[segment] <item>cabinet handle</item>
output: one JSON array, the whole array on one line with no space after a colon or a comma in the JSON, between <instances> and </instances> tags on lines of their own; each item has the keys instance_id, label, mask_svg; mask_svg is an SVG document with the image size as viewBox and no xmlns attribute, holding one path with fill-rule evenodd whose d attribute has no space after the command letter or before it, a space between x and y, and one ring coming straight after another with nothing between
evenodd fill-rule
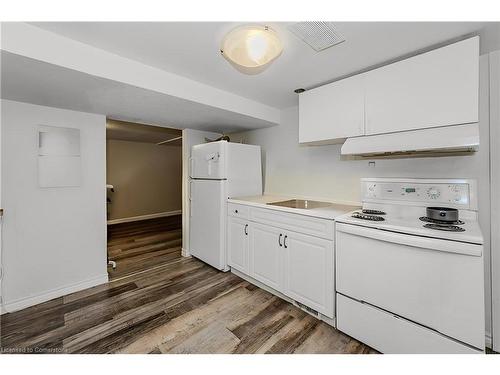
<instances>
[{"instance_id":1,"label":"cabinet handle","mask_svg":"<svg viewBox=\"0 0 500 375\"><path fill-rule=\"evenodd\" d=\"M283 235L280 233L278 241L280 247L282 247L283 246L281 242L281 239Z\"/></svg>"},{"instance_id":2,"label":"cabinet handle","mask_svg":"<svg viewBox=\"0 0 500 375\"><path fill-rule=\"evenodd\" d=\"M236 213L238 213L238 210L236 209L233 211Z\"/></svg>"},{"instance_id":3,"label":"cabinet handle","mask_svg":"<svg viewBox=\"0 0 500 375\"><path fill-rule=\"evenodd\" d=\"M288 247L286 242L287 238L287 234L286 236L285 234L283 244L284 244L284 248L287 248Z\"/></svg>"},{"instance_id":4,"label":"cabinet handle","mask_svg":"<svg viewBox=\"0 0 500 375\"><path fill-rule=\"evenodd\" d=\"M244 229L245 235L248 235L248 229L247 231L248 227L248 224L245 224L245 228Z\"/></svg>"}]
</instances>

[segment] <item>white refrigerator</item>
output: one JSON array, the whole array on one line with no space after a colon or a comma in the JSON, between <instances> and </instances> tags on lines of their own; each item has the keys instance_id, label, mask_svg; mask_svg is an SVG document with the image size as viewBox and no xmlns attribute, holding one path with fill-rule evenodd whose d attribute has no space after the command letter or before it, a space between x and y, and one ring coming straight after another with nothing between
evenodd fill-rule
<instances>
[{"instance_id":1,"label":"white refrigerator","mask_svg":"<svg viewBox=\"0 0 500 375\"><path fill-rule=\"evenodd\" d=\"M194 145L191 150L190 167L190 251L191 255L216 268L225 271L229 270L227 263L226 240L227 206L227 199L234 197L262 195L262 187L261 152L260 146L248 145L223 141Z\"/></svg>"}]
</instances>

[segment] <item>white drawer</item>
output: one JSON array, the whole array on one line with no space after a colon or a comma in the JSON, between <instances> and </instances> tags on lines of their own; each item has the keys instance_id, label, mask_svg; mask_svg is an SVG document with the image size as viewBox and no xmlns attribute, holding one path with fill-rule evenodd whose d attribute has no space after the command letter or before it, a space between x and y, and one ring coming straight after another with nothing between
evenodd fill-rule
<instances>
[{"instance_id":1,"label":"white drawer","mask_svg":"<svg viewBox=\"0 0 500 375\"><path fill-rule=\"evenodd\" d=\"M332 220L318 218L286 212L282 212L270 209L264 209L251 207L249 220L289 230L322 238L333 240L334 236L334 221Z\"/></svg>"},{"instance_id":2,"label":"white drawer","mask_svg":"<svg viewBox=\"0 0 500 375\"><path fill-rule=\"evenodd\" d=\"M244 219L248 219L249 217L249 211L250 207L248 206L232 203L228 203L228 214L229 216L238 217Z\"/></svg>"},{"instance_id":3,"label":"white drawer","mask_svg":"<svg viewBox=\"0 0 500 375\"><path fill-rule=\"evenodd\" d=\"M337 293L337 329L383 353L402 354L467 354L482 353L482 351L462 344L436 332L386 312L370 305L359 302Z\"/></svg>"}]
</instances>

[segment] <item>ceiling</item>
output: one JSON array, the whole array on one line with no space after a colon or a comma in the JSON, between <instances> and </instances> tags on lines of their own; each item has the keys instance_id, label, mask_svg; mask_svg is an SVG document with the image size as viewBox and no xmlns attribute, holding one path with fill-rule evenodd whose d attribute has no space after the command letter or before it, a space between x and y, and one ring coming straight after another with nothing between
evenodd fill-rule
<instances>
[{"instance_id":1,"label":"ceiling","mask_svg":"<svg viewBox=\"0 0 500 375\"><path fill-rule=\"evenodd\" d=\"M287 30L288 23L266 23L278 32L284 43L284 52L268 69L259 75L247 76L235 70L219 53L219 44L224 34L239 24L216 22L51 22L31 24L47 30L108 51L242 96L278 108L285 108L297 104L297 95L292 92L297 88L310 88L369 68L451 40L472 34L477 34L488 24L476 22L407 22L403 23L387 22L336 22L337 29L347 40L338 45L317 53Z\"/></svg>"},{"instance_id":2,"label":"ceiling","mask_svg":"<svg viewBox=\"0 0 500 375\"><path fill-rule=\"evenodd\" d=\"M92 75L7 52L1 50L1 95L3 99L25 102L39 105L92 113L102 114L113 119L180 129L187 128L219 132L235 132L248 129L271 126L275 124L233 112L149 90Z\"/></svg>"},{"instance_id":3,"label":"ceiling","mask_svg":"<svg viewBox=\"0 0 500 375\"><path fill-rule=\"evenodd\" d=\"M180 146L182 143L182 131L177 129L153 126L116 120L108 119L106 125L106 139L129 141L138 142L159 144L167 146Z\"/></svg>"}]
</instances>

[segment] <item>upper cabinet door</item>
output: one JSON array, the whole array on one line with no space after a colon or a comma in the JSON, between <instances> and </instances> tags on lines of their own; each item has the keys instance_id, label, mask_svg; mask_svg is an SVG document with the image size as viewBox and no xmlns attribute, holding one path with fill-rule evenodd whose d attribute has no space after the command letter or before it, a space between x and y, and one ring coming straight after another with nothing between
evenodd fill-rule
<instances>
[{"instance_id":1,"label":"upper cabinet door","mask_svg":"<svg viewBox=\"0 0 500 375\"><path fill-rule=\"evenodd\" d=\"M479 62L479 37L475 37L373 70L365 74L366 94L365 100L366 126L366 134L376 134L442 126L478 122Z\"/></svg>"},{"instance_id":2,"label":"upper cabinet door","mask_svg":"<svg viewBox=\"0 0 500 375\"><path fill-rule=\"evenodd\" d=\"M299 95L299 143L307 143L323 141L327 141L362 135L364 134L364 73L356 76L345 79L310 90Z\"/></svg>"}]
</instances>

